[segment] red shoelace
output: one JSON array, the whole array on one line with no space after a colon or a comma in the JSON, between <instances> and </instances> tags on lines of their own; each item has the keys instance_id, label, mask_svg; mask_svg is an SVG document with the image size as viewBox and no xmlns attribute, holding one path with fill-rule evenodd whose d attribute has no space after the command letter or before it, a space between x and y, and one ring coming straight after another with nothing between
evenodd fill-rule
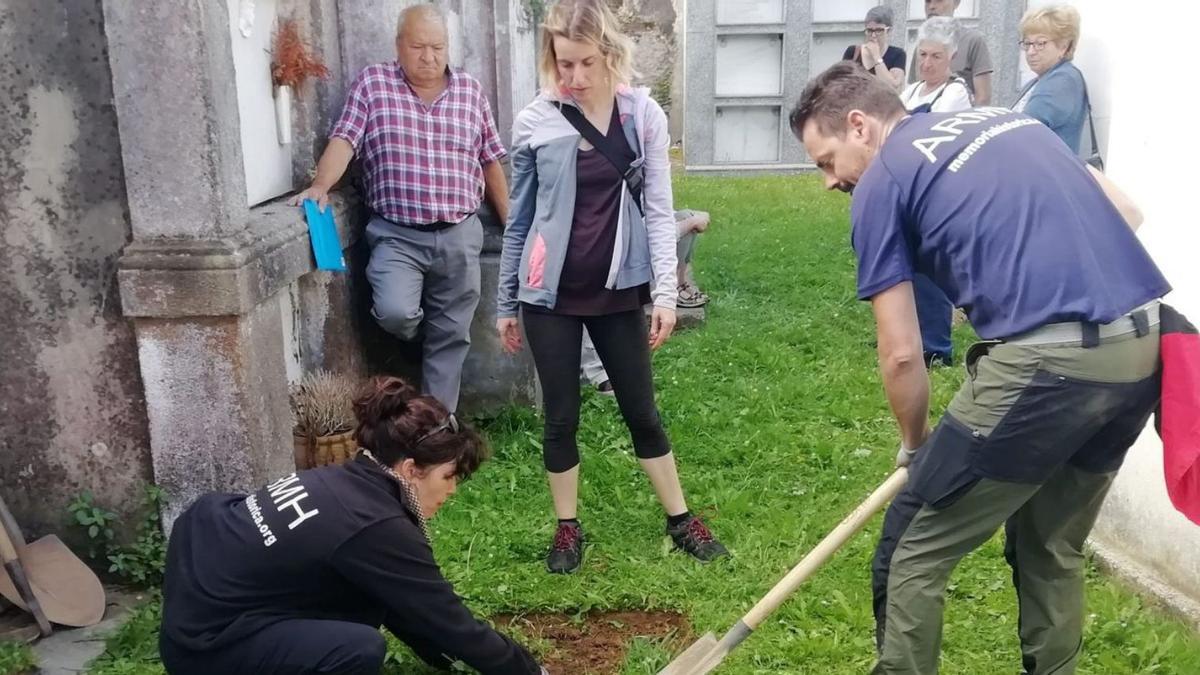
<instances>
[{"instance_id":1,"label":"red shoelace","mask_svg":"<svg viewBox=\"0 0 1200 675\"><path fill-rule=\"evenodd\" d=\"M580 537L580 528L569 525L562 525L557 530L554 538L553 549L557 551L566 551L574 549Z\"/></svg>"},{"instance_id":2,"label":"red shoelace","mask_svg":"<svg viewBox=\"0 0 1200 675\"><path fill-rule=\"evenodd\" d=\"M686 527L686 532L692 537L700 543L706 543L714 541L712 534L702 521L698 518L692 518L688 523Z\"/></svg>"}]
</instances>

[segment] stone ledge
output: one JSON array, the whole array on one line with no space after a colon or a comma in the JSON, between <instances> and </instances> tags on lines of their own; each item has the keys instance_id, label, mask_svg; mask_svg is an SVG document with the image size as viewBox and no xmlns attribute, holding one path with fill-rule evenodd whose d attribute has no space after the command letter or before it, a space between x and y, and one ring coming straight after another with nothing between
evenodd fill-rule
<instances>
[{"instance_id":1,"label":"stone ledge","mask_svg":"<svg viewBox=\"0 0 1200 675\"><path fill-rule=\"evenodd\" d=\"M303 275L316 269L312 255L307 226L300 210L287 204L285 197L253 209L245 228L237 234L219 239L199 240L170 239L135 241L126 247L119 264L118 277L124 316L134 318L165 318L243 315ZM361 231L358 215L360 203L355 192L344 190L333 194L331 202L343 251L353 245Z\"/></svg>"},{"instance_id":2,"label":"stone ledge","mask_svg":"<svg viewBox=\"0 0 1200 675\"><path fill-rule=\"evenodd\" d=\"M1141 594L1147 596L1170 613L1189 623L1195 630L1200 631L1200 598L1193 597L1171 584L1154 571L1116 545L1094 535L1088 538L1088 547L1092 550L1096 564L1102 571L1115 577Z\"/></svg>"},{"instance_id":3,"label":"stone ledge","mask_svg":"<svg viewBox=\"0 0 1200 675\"><path fill-rule=\"evenodd\" d=\"M699 327L703 326L706 321L706 310L704 306L695 308L676 308L676 330L682 330ZM652 315L653 305L646 305L644 309L648 321Z\"/></svg>"}]
</instances>

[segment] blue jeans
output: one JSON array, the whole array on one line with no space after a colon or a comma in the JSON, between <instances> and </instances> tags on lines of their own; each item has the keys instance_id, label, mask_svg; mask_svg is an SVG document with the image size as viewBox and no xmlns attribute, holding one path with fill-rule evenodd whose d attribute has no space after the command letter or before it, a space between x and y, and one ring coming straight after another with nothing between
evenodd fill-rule
<instances>
[{"instance_id":1,"label":"blue jeans","mask_svg":"<svg viewBox=\"0 0 1200 675\"><path fill-rule=\"evenodd\" d=\"M915 274L913 281L915 299L924 352L927 358L935 354L948 364L952 359L952 348L951 334L953 311L953 305L943 291L935 285L932 280L922 274Z\"/></svg>"}]
</instances>

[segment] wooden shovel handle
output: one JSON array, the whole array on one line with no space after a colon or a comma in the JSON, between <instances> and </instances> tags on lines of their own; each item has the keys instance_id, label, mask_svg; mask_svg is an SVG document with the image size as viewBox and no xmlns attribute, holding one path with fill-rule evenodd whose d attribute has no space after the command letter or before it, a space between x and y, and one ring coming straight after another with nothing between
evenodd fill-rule
<instances>
[{"instance_id":1,"label":"wooden shovel handle","mask_svg":"<svg viewBox=\"0 0 1200 675\"><path fill-rule=\"evenodd\" d=\"M889 478L857 507L757 603L741 620L751 629L755 629L789 597L795 590L833 556L839 548L864 527L874 514L888 504L901 491L908 479L908 468L899 468Z\"/></svg>"}]
</instances>

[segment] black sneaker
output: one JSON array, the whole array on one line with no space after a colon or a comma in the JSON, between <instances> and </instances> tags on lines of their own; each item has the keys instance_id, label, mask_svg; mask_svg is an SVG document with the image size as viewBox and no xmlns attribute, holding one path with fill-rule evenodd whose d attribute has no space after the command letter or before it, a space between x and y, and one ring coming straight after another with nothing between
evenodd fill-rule
<instances>
[{"instance_id":1,"label":"black sneaker","mask_svg":"<svg viewBox=\"0 0 1200 675\"><path fill-rule=\"evenodd\" d=\"M687 520L674 527L668 526L667 531L677 548L689 554L703 562L707 562L720 557L729 555L727 549L715 539L705 524L697 516L692 516Z\"/></svg>"},{"instance_id":2,"label":"black sneaker","mask_svg":"<svg viewBox=\"0 0 1200 675\"><path fill-rule=\"evenodd\" d=\"M951 355L937 352L924 352L924 359L927 369L943 367L949 367L953 365L953 359Z\"/></svg>"},{"instance_id":3,"label":"black sneaker","mask_svg":"<svg viewBox=\"0 0 1200 675\"><path fill-rule=\"evenodd\" d=\"M602 395L611 397L615 397L615 392L610 380L604 380L604 381L596 385L597 392Z\"/></svg>"},{"instance_id":4,"label":"black sneaker","mask_svg":"<svg viewBox=\"0 0 1200 675\"><path fill-rule=\"evenodd\" d=\"M546 561L548 572L564 574L575 572L581 566L584 539L582 529L578 524L560 523L556 531L552 545Z\"/></svg>"}]
</instances>

